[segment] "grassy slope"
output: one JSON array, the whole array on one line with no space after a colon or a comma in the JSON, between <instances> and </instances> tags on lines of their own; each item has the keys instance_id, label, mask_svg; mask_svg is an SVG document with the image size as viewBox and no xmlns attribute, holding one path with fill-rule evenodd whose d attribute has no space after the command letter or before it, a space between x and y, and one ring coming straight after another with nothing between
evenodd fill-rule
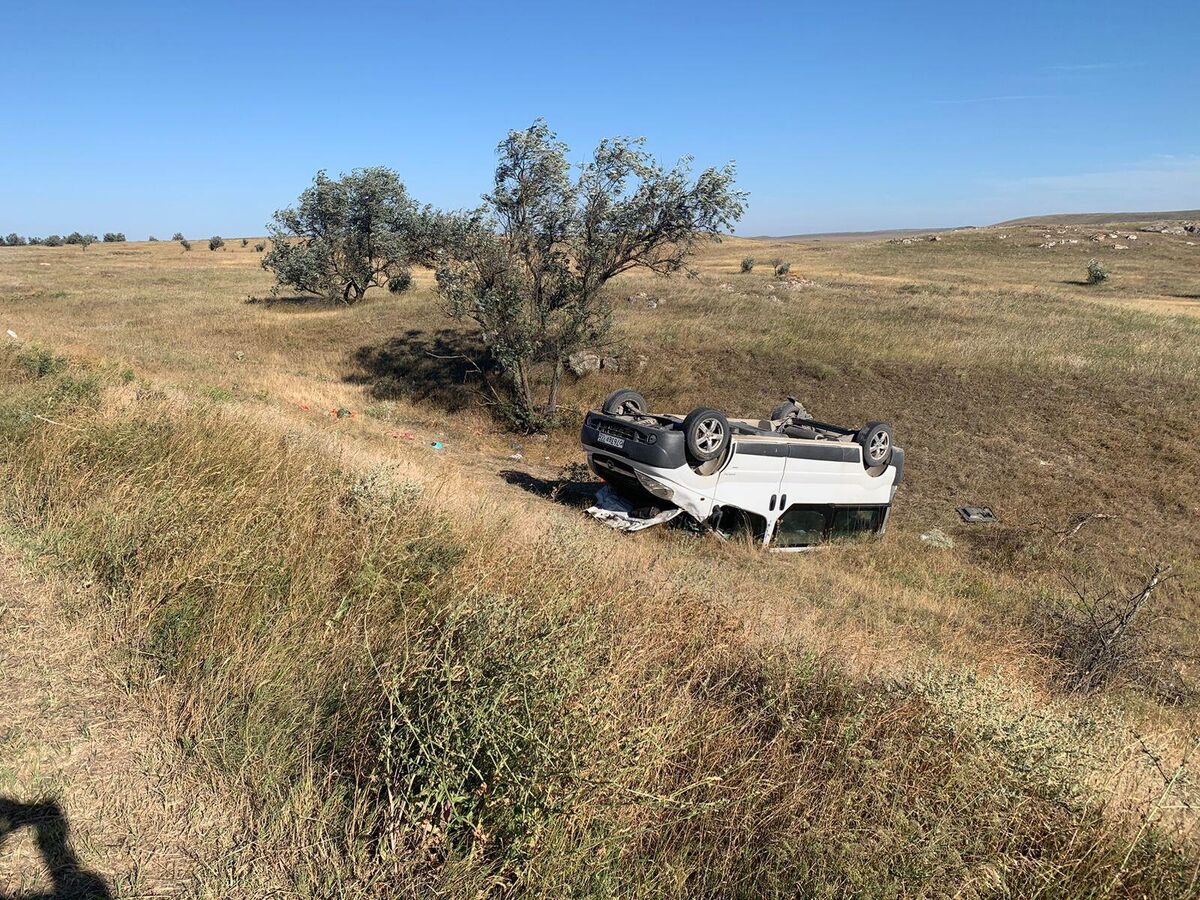
<instances>
[{"instance_id":1,"label":"grassy slope","mask_svg":"<svg viewBox=\"0 0 1200 900\"><path fill-rule=\"evenodd\" d=\"M796 389L819 415L852 421L882 416L894 420L912 461L893 532L885 542L785 560L658 535L631 543L580 525L573 514L503 484L512 438L495 434L466 391L424 352L452 353L464 340L433 313L427 277L416 294L347 311L309 304L248 305L238 301L269 286L247 251L182 253L175 245L0 250L0 325L85 355L110 355L173 392L230 407L270 434L289 429L360 467L386 463L437 491L443 507L471 509L486 495L487 509L452 524L463 545L479 548L472 571L500 584L505 609L529 589L530 560L546 585L560 584L555 556L581 560L566 595L573 617L589 598L626 596L625 571L655 571L642 587L668 609L684 595L683 617L718 614L752 658L793 648L822 647L837 661L829 690L861 692L873 671L904 675L945 667L1003 671L1009 690L1043 692L1049 671L1023 621L1047 593L1060 590L1057 572L1108 569L1133 577L1151 557L1170 559L1184 575L1166 599L1177 612L1190 614L1198 498L1180 470L1196 471L1197 328L1190 316L1157 316L1194 307L1196 250L1181 239L1152 236L1120 254L1085 242L1039 251L1042 229L953 233L937 243L828 245L730 241L703 257L701 281L628 282L667 299L657 311L618 310L621 338L650 359L642 373L579 382L570 399L582 408L622 381L639 384L661 408L715 402L747 415L766 410L783 393ZM1120 700L1144 731L1178 729L1167 745L1188 746L1192 712L1148 705L1133 693ZM875 885L900 851L881 849L835 869L810 868L811 877ZM542 478L578 456L569 434L541 443L524 440L525 468ZM789 291L762 275L733 275L747 251L763 261L778 253L813 283ZM984 535L953 525L953 504L991 501L1009 525ZM1001 832L1028 833L1007 819L966 857L991 859L1011 880L1022 851L999 843ZM1089 510L1122 514L1066 548L1052 532ZM1074 284L1090 254L1109 258L1115 278L1097 290ZM601 632L629 634L628 653L644 654L639 608ZM935 554L916 535L936 523L960 539L956 550ZM763 865L746 832L725 837L741 856L716 868ZM855 792L819 781L835 792L826 828L845 818ZM212 446L215 457L230 439L191 435L185 416L183 447ZM937 806L949 786L939 778L910 789ZM690 678L673 663L652 670L651 679ZM219 543L195 565L217 565L231 547ZM221 622L256 608L236 595ZM1097 709L1073 701L1059 714L1093 716ZM1115 796L1133 803L1140 790L1122 780ZM361 558L313 560L340 572ZM1002 762L987 777L1010 791ZM914 733L937 740L931 722L921 718ZM341 405L360 414L337 421L327 411ZM427 449L434 436L449 444L442 454ZM828 712L834 728L849 707ZM870 688L871 703L894 701ZM919 865L912 884L933 876ZM680 629L651 616L652 628ZM781 879L809 877L785 867ZM1079 818L1052 831L1085 827ZM466 408L449 421L446 407Z\"/></svg>"},{"instance_id":2,"label":"grassy slope","mask_svg":"<svg viewBox=\"0 0 1200 900\"><path fill-rule=\"evenodd\" d=\"M1200 220L1200 210L1178 210L1172 211L1110 213L1070 213L1023 217L999 223L1000 226L1008 226L1033 224L1092 225L1185 220Z\"/></svg>"}]
</instances>

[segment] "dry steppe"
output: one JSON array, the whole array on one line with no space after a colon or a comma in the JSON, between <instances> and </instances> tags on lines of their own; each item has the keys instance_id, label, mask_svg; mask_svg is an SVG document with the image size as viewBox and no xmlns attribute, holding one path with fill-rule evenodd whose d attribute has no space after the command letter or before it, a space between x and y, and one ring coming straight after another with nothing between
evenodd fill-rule
<instances>
[{"instance_id":1,"label":"dry steppe","mask_svg":"<svg viewBox=\"0 0 1200 900\"><path fill-rule=\"evenodd\" d=\"M489 596L526 596L532 579L544 580L575 604L617 604L616 621L651 643L659 626L681 660L694 651L672 605L710 623L708 638L745 648L768 669L795 654L833 666L855 685L943 685L880 721L933 730L917 710L942 706L952 681L960 715L990 721L979 697L1009 711L995 721L1091 722L1103 759L1079 764L1071 777L1104 799L1099 831L1077 819L968 851L916 814L946 842L916 863L904 853L803 870L844 890L939 894L938 883L978 897L1004 886L1062 883L1070 895L1121 896L1129 884L1167 897L1172 890L1103 867L1070 869L1071 849L1044 836L1065 828L1095 850L1117 835L1161 828L1182 846L1194 846L1196 819L1188 801L1152 804L1197 740L1200 522L1200 235L1141 230L1145 224L1014 224L858 241L726 239L703 250L691 278L626 277L613 290L616 326L611 346L595 348L616 364L569 383L565 402L579 416L615 387L635 386L663 411L713 404L735 415L760 416L791 393L820 419L851 424L887 419L907 453L906 475L886 537L784 557L668 529L631 537L609 533L580 515L577 435L571 427L545 435L511 434L494 420L467 361L480 352L476 337L441 315L430 272L417 272L414 290L397 297L382 292L353 307L274 293L253 243L185 252L174 242L0 248L0 330L12 329L14 354L40 346L110 380L93 415L108 429L142 421L139 403L186 413L197 454L230 441L247 473L266 447L297 445L343 470L420 486L422 510L467 550L439 569ZM1172 574L1153 596L1154 637L1147 660L1095 693L1070 692L1047 633L1047 611L1075 593L1135 592L1157 563ZM43 521L31 512L25 540L65 541L83 527L66 509L85 508L89 474L134 457L72 445L78 425L48 412L31 449L7 461L9 516L19 522L53 471L70 482ZM707 865L756 894L755 865L776 866L781 891L806 882L775 859L744 854L729 820L718 826L694 813L724 847L683 861L646 836L621 844L622 859L653 860L637 871L675 872L679 894L716 890L695 872ZM655 772L675 771L672 790L693 791L725 750L699 743ZM794 803L778 819L796 859L808 853ZM785 749L770 742L737 764L774 773ZM176 678L185 694L210 677L197 649ZM530 879L532 844L487 877ZM573 819L571 828L545 833L582 873L570 834L596 824ZM999 525L964 526L955 506L992 505ZM712 666L683 688L664 677L659 687L687 693L717 677ZM1094 257L1111 271L1107 282L1087 285L1085 268ZM193 722L183 722L188 741L227 741ZM890 732L872 752L884 759L907 738ZM631 671L638 654L622 643L613 671ZM921 797L917 761L898 780ZM932 866L946 846L956 848L962 865ZM234 772L251 750L216 753ZM1044 839L1050 875L1029 867ZM451 891L479 888L461 865ZM237 551L223 543L203 551L214 560ZM451 588L422 568L432 594ZM64 552L86 571L95 554ZM414 546L425 539L415 523L403 538ZM775 259L791 263L787 277L772 274ZM256 535L249 514L226 512ZM760 672L759 703L774 682ZM755 818L754 842L772 828ZM851 842L872 840L863 822ZM899 794L879 808L905 807Z\"/></svg>"}]
</instances>

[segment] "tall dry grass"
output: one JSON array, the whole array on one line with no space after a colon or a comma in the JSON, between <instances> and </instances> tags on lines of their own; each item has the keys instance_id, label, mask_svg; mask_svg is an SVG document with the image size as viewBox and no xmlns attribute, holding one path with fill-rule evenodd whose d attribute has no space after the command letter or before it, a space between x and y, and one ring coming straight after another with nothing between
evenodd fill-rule
<instances>
[{"instance_id":1,"label":"tall dry grass","mask_svg":"<svg viewBox=\"0 0 1200 900\"><path fill-rule=\"evenodd\" d=\"M1110 749L1098 724L994 684L932 670L901 680L858 679L814 648L753 645L700 591L629 565L619 543L591 540L572 527L517 539L468 488L450 478L413 481L359 469L299 432L274 436L232 414L173 400L110 369L81 370L46 352L10 348L0 355L0 465L3 511L48 555L87 573L102 589L98 619L126 653L136 683L166 679L176 700L169 726L196 758L254 801L247 848L236 860L213 861L209 890L230 894L269 880L310 895L457 896L1185 896L1197 886L1197 862L1187 844L1169 838L1152 813L1140 823L1107 806L1087 782Z\"/></svg>"}]
</instances>

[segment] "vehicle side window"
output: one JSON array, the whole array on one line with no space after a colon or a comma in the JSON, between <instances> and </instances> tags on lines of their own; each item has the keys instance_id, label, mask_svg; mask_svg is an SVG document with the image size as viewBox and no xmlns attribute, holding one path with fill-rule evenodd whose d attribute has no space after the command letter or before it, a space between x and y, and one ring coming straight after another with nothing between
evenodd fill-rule
<instances>
[{"instance_id":1,"label":"vehicle side window","mask_svg":"<svg viewBox=\"0 0 1200 900\"><path fill-rule=\"evenodd\" d=\"M839 507L834 509L829 528L830 536L835 537L852 536L867 533L877 532L882 525L885 511L883 507L875 506L862 506L860 507Z\"/></svg>"},{"instance_id":2,"label":"vehicle side window","mask_svg":"<svg viewBox=\"0 0 1200 900\"><path fill-rule=\"evenodd\" d=\"M809 546L820 542L828 524L827 507L792 505L778 520L772 540L776 547L791 548Z\"/></svg>"}]
</instances>

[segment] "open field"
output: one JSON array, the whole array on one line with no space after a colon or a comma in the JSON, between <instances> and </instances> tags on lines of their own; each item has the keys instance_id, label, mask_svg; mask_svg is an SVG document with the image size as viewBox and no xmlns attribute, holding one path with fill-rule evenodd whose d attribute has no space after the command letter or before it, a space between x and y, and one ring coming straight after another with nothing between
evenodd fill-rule
<instances>
[{"instance_id":1,"label":"open field","mask_svg":"<svg viewBox=\"0 0 1200 900\"><path fill-rule=\"evenodd\" d=\"M719 895L720 878L750 894L829 886L828 892L988 895L1058 889L1063 895L1183 894L1195 887L1194 853L1149 846L1147 833L1194 849L1196 816L1174 799L1164 814L1162 777L1196 744L1200 480L1200 239L1113 227L1009 225L888 241L723 241L698 258L696 279L625 278L615 286L619 370L569 383L566 403L581 413L616 386L637 386L659 410L711 404L737 415L762 415L789 393L826 421L890 420L909 456L888 536L784 558L667 531L623 538L582 521L576 506L550 499L564 466L580 460L571 429L540 438L506 433L493 422L462 359L479 352L475 338L441 316L427 271L400 298L381 293L354 307L275 297L252 246L185 252L175 243L0 248L0 328L16 332L27 361L34 343L81 362L79 397L64 395L61 366L6 362L5 511L55 554L111 585L114 601L96 614L138 654L150 654L187 697L178 726L187 745L222 772L246 771L250 790L289 798L301 818L365 829L340 890L386 857L388 876L464 894L501 883L554 891L554 876L599 895L660 878L664 893ZM432 730L534 749L497 810L477 799L467 820L432 825L420 852L445 864L434 874L417 864L394 768L404 710ZM1043 612L1075 582L1089 592L1138 584L1158 562L1175 575L1155 595L1156 651L1142 669L1092 697L1062 691ZM530 721L506 721L499 736L439 704L436 671L465 646L464 710L506 709L510 691L543 699ZM374 521L340 499L373 472L415 494ZM331 819L294 786L328 779L336 762ZM1002 524L986 528L959 525L955 505L991 504ZM1104 285L1082 283L1092 256L1112 270ZM377 667L402 657L413 668L390 682ZM935 527L955 541L945 550L920 539ZM412 609L413 636L397 634L398 609ZM496 648L525 642L529 657L516 662ZM560 720L569 744L538 742ZM790 280L769 274L773 257L791 262ZM661 300L654 310L623 299L639 291ZM558 789L576 805L569 816L547 795ZM346 772L387 782L365 792ZM744 255L759 260L753 274L737 273ZM597 846L624 861L597 863ZM1070 799L1045 788L1070 782Z\"/></svg>"}]
</instances>

